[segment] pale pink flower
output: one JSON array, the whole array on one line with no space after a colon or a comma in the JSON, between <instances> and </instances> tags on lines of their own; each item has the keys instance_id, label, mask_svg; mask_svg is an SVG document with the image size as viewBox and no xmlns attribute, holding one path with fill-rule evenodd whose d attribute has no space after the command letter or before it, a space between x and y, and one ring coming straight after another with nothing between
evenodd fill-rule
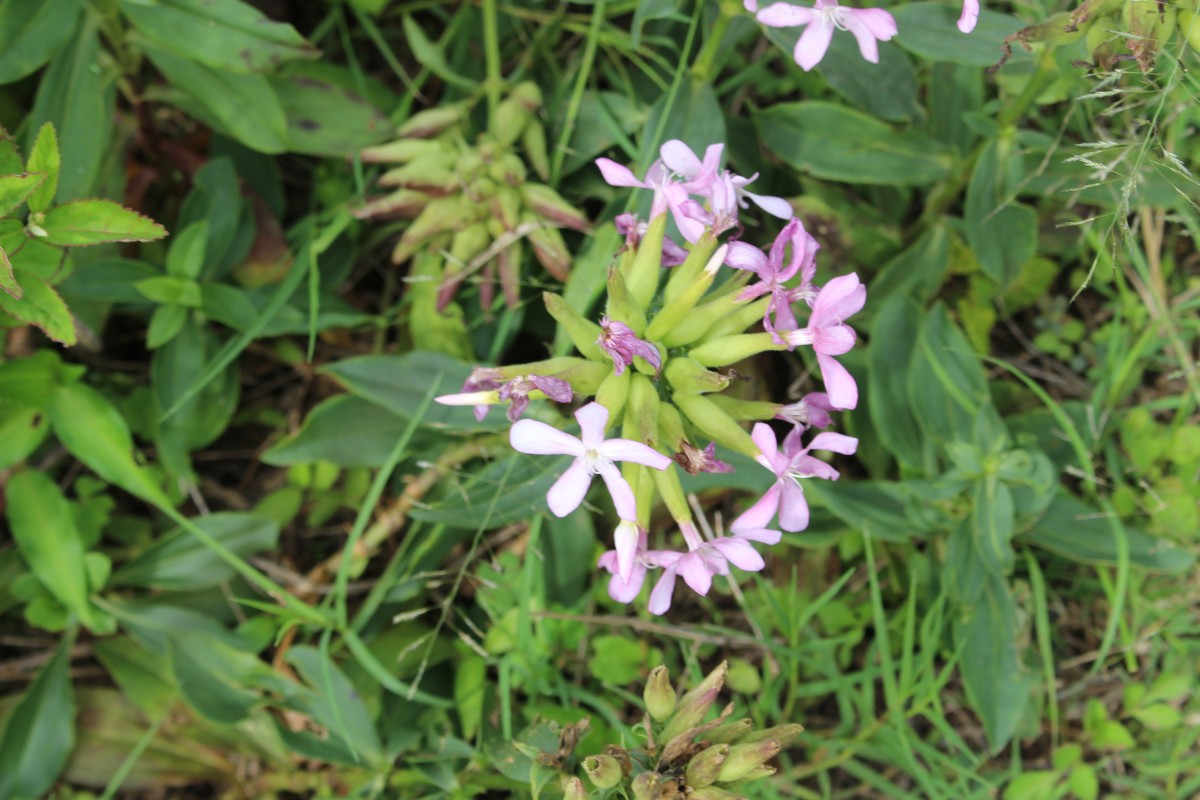
<instances>
[{"instance_id":1,"label":"pale pink flower","mask_svg":"<svg viewBox=\"0 0 1200 800\"><path fill-rule=\"evenodd\" d=\"M848 352L855 344L856 332L843 321L861 310L865 302L866 291L855 272L831 279L816 296L807 327L797 330L780 332L780 338L791 348L810 344L814 349L830 402L835 409L851 409L856 407L858 396L857 386L852 376L834 357Z\"/></svg>"},{"instance_id":2,"label":"pale pink flower","mask_svg":"<svg viewBox=\"0 0 1200 800\"><path fill-rule=\"evenodd\" d=\"M805 447L801 441L801 429L795 427L785 439L782 451L778 451L776 435L770 425L762 422L755 424L751 436L761 453L755 459L776 476L776 481L756 503L733 523L730 530L748 537L748 532L765 529L771 518L778 514L780 529L791 532L803 531L808 525L809 511L800 480L810 478L836 480L840 475L833 467L809 454L813 449L850 455L856 452L858 439L835 433L820 433Z\"/></svg>"},{"instance_id":3,"label":"pale pink flower","mask_svg":"<svg viewBox=\"0 0 1200 800\"><path fill-rule=\"evenodd\" d=\"M575 510L581 503L595 475L599 474L606 484L619 517L624 520L636 520L636 504L633 491L614 463L620 461L635 463L663 471L671 464L670 458L641 443L621 438L605 440L604 436L609 416L609 409L593 401L576 411L575 415L582 433L578 438L540 421L525 419L515 422L510 431L510 444L519 452L538 455L571 455L575 461L548 491L547 500L550 509L556 516L563 517Z\"/></svg>"},{"instance_id":4,"label":"pale pink flower","mask_svg":"<svg viewBox=\"0 0 1200 800\"><path fill-rule=\"evenodd\" d=\"M791 27L806 26L795 47L794 56L796 63L806 71L810 70L820 62L829 47L835 29L847 31L855 35L862 57L868 62L879 63L878 41L888 41L899 32L894 18L886 10L875 8L857 9L838 5L837 0L817 0L811 9L780 2L756 11L756 18L760 23L772 27Z\"/></svg>"},{"instance_id":5,"label":"pale pink flower","mask_svg":"<svg viewBox=\"0 0 1200 800\"><path fill-rule=\"evenodd\" d=\"M776 415L775 419L790 422L795 426L825 428L832 424L832 418L828 412L835 410L829 399L828 394L821 392L814 392L806 395L795 403L784 405Z\"/></svg>"},{"instance_id":6,"label":"pale pink flower","mask_svg":"<svg viewBox=\"0 0 1200 800\"><path fill-rule=\"evenodd\" d=\"M816 240L806 232L799 219L792 219L775 239L767 255L761 249L740 241L731 243L726 261L732 268L753 271L760 280L742 290L739 300L751 300L764 295L770 295L770 300L764 319L764 327L770 332L795 329L798 324L791 307L793 302L802 299L813 299L816 295L812 282L815 272L815 256L820 247ZM789 288L786 284L798 275L801 280L798 286Z\"/></svg>"},{"instance_id":7,"label":"pale pink flower","mask_svg":"<svg viewBox=\"0 0 1200 800\"><path fill-rule=\"evenodd\" d=\"M641 357L653 366L657 374L661 368L661 355L655 346L637 337L629 326L617 320L603 317L600 324L602 332L595 342L611 357L614 364L614 374L619 375L633 362L634 357Z\"/></svg>"},{"instance_id":8,"label":"pale pink flower","mask_svg":"<svg viewBox=\"0 0 1200 800\"><path fill-rule=\"evenodd\" d=\"M609 596L617 602L629 603L636 599L642 588L649 563L647 549L647 532L633 524L623 521L618 527L616 539L617 547L621 546L621 526L634 525L635 531L632 553L628 558L628 565L622 575L621 553L616 549L607 551L600 557L597 566L609 572L611 576L608 589Z\"/></svg>"},{"instance_id":9,"label":"pale pink flower","mask_svg":"<svg viewBox=\"0 0 1200 800\"><path fill-rule=\"evenodd\" d=\"M703 226L682 213L681 204L688 200L688 189L681 183L675 180L675 175L661 160L655 161L648 169L644 180L640 180L627 168L607 158L598 158L595 162L601 171L606 182L612 186L644 188L652 190L654 194L650 214L651 221L669 210L681 233L690 241L695 241L703 232Z\"/></svg>"},{"instance_id":10,"label":"pale pink flower","mask_svg":"<svg viewBox=\"0 0 1200 800\"><path fill-rule=\"evenodd\" d=\"M636 215L632 213L627 213L616 216L614 222L617 232L625 237L626 247L636 247L645 235L648 229L648 223L639 221ZM661 263L662 267L673 267L684 263L688 255L688 251L681 247L669 235L663 238Z\"/></svg>"},{"instance_id":11,"label":"pale pink flower","mask_svg":"<svg viewBox=\"0 0 1200 800\"><path fill-rule=\"evenodd\" d=\"M648 609L652 614L661 615L670 609L676 578L681 577L688 586L699 595L706 596L711 587L713 575L730 575L730 565L752 572L761 570L766 566L763 558L750 544L747 537L739 535L717 537L708 542L704 541L692 523L686 521L679 526L689 548L688 552L668 551L650 551L644 558L651 565L664 568L650 595Z\"/></svg>"},{"instance_id":12,"label":"pale pink flower","mask_svg":"<svg viewBox=\"0 0 1200 800\"><path fill-rule=\"evenodd\" d=\"M731 181L739 206L744 209L748 207L748 202L752 202L764 211L778 218L786 220L792 218L793 212L791 204L786 200L780 197L760 195L747 191L745 187L756 180L759 174L757 172L748 177L736 175L730 175Z\"/></svg>"},{"instance_id":13,"label":"pale pink flower","mask_svg":"<svg viewBox=\"0 0 1200 800\"><path fill-rule=\"evenodd\" d=\"M980 4L979 0L964 0L963 5L962 12L957 24L960 31L964 33L969 33L975 28L980 12Z\"/></svg>"},{"instance_id":14,"label":"pale pink flower","mask_svg":"<svg viewBox=\"0 0 1200 800\"><path fill-rule=\"evenodd\" d=\"M457 394L436 397L435 401L445 405L473 405L476 421L483 421L491 407L498 399L494 393L503 383L503 374L499 369L488 367L474 367Z\"/></svg>"}]
</instances>

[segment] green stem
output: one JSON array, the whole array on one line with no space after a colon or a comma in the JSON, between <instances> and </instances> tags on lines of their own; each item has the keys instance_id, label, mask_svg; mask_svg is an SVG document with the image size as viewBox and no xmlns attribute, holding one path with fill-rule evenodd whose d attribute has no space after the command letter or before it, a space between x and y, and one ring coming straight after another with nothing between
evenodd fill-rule
<instances>
[{"instance_id":1,"label":"green stem","mask_svg":"<svg viewBox=\"0 0 1200 800\"><path fill-rule=\"evenodd\" d=\"M486 61L486 90L488 109L488 126L490 131L495 132L497 123L497 111L500 101L503 78L501 74L497 11L496 0L483 0L485 57Z\"/></svg>"},{"instance_id":2,"label":"green stem","mask_svg":"<svg viewBox=\"0 0 1200 800\"><path fill-rule=\"evenodd\" d=\"M550 186L557 185L573 131L593 65L604 18L606 0L597 0L594 6L581 63L567 108L561 133L552 158Z\"/></svg>"},{"instance_id":3,"label":"green stem","mask_svg":"<svg viewBox=\"0 0 1200 800\"><path fill-rule=\"evenodd\" d=\"M713 77L715 60L721 51L721 44L732 20L732 16L726 12L724 4L719 4L718 9L718 15L702 50L695 60L691 69L692 77L699 82L709 81Z\"/></svg>"}]
</instances>

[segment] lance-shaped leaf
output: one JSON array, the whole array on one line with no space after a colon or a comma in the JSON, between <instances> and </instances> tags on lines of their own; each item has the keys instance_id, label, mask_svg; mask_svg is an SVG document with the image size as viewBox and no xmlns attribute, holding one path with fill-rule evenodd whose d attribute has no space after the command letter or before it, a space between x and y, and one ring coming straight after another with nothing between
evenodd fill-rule
<instances>
[{"instance_id":1,"label":"lance-shaped leaf","mask_svg":"<svg viewBox=\"0 0 1200 800\"><path fill-rule=\"evenodd\" d=\"M52 123L47 122L42 125L31 149L26 168L29 173L39 173L44 175L44 179L28 199L29 211L34 212L45 212L53 202L56 193L61 164L61 158L55 129Z\"/></svg>"},{"instance_id":2,"label":"lance-shaped leaf","mask_svg":"<svg viewBox=\"0 0 1200 800\"><path fill-rule=\"evenodd\" d=\"M1014 505L1010 488L991 473L980 478L976 484L973 495L972 520L975 531L975 546L981 561L992 574L1003 575L1008 573L1016 558L1011 542L1015 529Z\"/></svg>"},{"instance_id":3,"label":"lance-shaped leaf","mask_svg":"<svg viewBox=\"0 0 1200 800\"><path fill-rule=\"evenodd\" d=\"M41 0L37 3L26 0L3 0L0 4L0 84L12 83L34 72L59 51L75 29L75 21L83 6L76 0Z\"/></svg>"},{"instance_id":4,"label":"lance-shaped leaf","mask_svg":"<svg viewBox=\"0 0 1200 800\"><path fill-rule=\"evenodd\" d=\"M39 328L50 338L66 346L75 345L77 338L74 321L68 308L56 291L40 278L24 271L20 276L20 300L6 291L0 293L0 311L5 312L21 322ZM5 270L0 264L0 273Z\"/></svg>"},{"instance_id":5,"label":"lance-shaped leaf","mask_svg":"<svg viewBox=\"0 0 1200 800\"><path fill-rule=\"evenodd\" d=\"M23 797L41 797L54 784L65 765L75 743L75 703L68 672L73 638L69 636L61 641L53 657L15 706L8 717L0 744L0 798Z\"/></svg>"},{"instance_id":6,"label":"lance-shaped leaf","mask_svg":"<svg viewBox=\"0 0 1200 800\"><path fill-rule=\"evenodd\" d=\"M49 244L59 246L86 246L112 242L149 241L167 236L167 230L149 218L109 200L89 199L76 201L55 207L47 212L42 227L47 235L42 240Z\"/></svg>"},{"instance_id":7,"label":"lance-shaped leaf","mask_svg":"<svg viewBox=\"0 0 1200 800\"><path fill-rule=\"evenodd\" d=\"M45 179L45 174L39 173L26 172L17 174L0 176L0 215L7 214L29 198L38 187Z\"/></svg>"}]
</instances>

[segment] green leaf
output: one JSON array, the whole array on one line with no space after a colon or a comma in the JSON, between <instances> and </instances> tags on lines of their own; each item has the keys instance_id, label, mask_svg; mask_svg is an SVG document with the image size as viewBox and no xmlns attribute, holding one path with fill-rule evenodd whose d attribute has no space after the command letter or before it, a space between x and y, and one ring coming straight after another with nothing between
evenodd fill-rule
<instances>
[{"instance_id":1,"label":"green leaf","mask_svg":"<svg viewBox=\"0 0 1200 800\"><path fill-rule=\"evenodd\" d=\"M984 75L976 68L942 62L932 65L932 75L929 81L929 109L931 130L937 138L951 146L960 154L966 154L977 137L977 133L971 129L965 120L966 115L979 112L982 107L984 98Z\"/></svg>"},{"instance_id":2,"label":"green leaf","mask_svg":"<svg viewBox=\"0 0 1200 800\"><path fill-rule=\"evenodd\" d=\"M89 583L84 559L85 549L75 524L70 504L52 480L41 472L25 470L11 477L8 484L7 516L11 532L23 557L33 573L47 590L66 607L90 627L93 621L89 598Z\"/></svg>"},{"instance_id":3,"label":"green leaf","mask_svg":"<svg viewBox=\"0 0 1200 800\"><path fill-rule=\"evenodd\" d=\"M643 25L646 21L669 17L677 12L680 4L680 0L639 0L635 10L631 29L632 41L635 48L639 45Z\"/></svg>"},{"instance_id":4,"label":"green leaf","mask_svg":"<svg viewBox=\"0 0 1200 800\"><path fill-rule=\"evenodd\" d=\"M405 39L414 59L425 68L450 85L469 91L475 88L476 82L460 75L449 66L440 47L426 36L424 32L411 16L405 15L402 20Z\"/></svg>"},{"instance_id":5,"label":"green leaf","mask_svg":"<svg viewBox=\"0 0 1200 800\"><path fill-rule=\"evenodd\" d=\"M163 305L156 309L152 315L147 329L146 342L147 349L154 350L162 347L174 339L186 324L189 312L186 307L175 305Z\"/></svg>"},{"instance_id":6,"label":"green leaf","mask_svg":"<svg viewBox=\"0 0 1200 800\"><path fill-rule=\"evenodd\" d=\"M45 439L49 431L48 421L41 409L29 407L13 407L5 403L0 403L0 471L7 470L29 456Z\"/></svg>"},{"instance_id":7,"label":"green leaf","mask_svg":"<svg viewBox=\"0 0 1200 800\"><path fill-rule=\"evenodd\" d=\"M173 53L146 43L138 42L154 64L169 80L174 90L154 95L179 107L258 152L273 154L287 150L287 120L281 103L265 76L256 74L242 74L215 69L180 57ZM138 37L131 35L130 40L136 41Z\"/></svg>"},{"instance_id":8,"label":"green leaf","mask_svg":"<svg viewBox=\"0 0 1200 800\"><path fill-rule=\"evenodd\" d=\"M1099 793L1099 780L1094 767L1086 764L1079 764L1072 771L1068 779L1068 786L1077 800L1097 800Z\"/></svg>"},{"instance_id":9,"label":"green leaf","mask_svg":"<svg viewBox=\"0 0 1200 800\"><path fill-rule=\"evenodd\" d=\"M215 332L195 315L190 315L173 338L154 353L150 369L151 382L158 422L156 439L162 453L164 462L177 476L187 472L186 454L208 445L224 432L237 409L240 392L239 370L236 362L230 363L215 380L205 386L200 393L183 402L176 414L163 420L160 413L181 400L196 375L215 357L221 346L221 340Z\"/></svg>"},{"instance_id":10,"label":"green leaf","mask_svg":"<svg viewBox=\"0 0 1200 800\"><path fill-rule=\"evenodd\" d=\"M949 176L950 158L945 145L917 131L897 131L878 119L840 105L824 102L778 103L754 116L763 143L791 167L819 178L852 183L891 185L925 185Z\"/></svg>"},{"instance_id":11,"label":"green leaf","mask_svg":"<svg viewBox=\"0 0 1200 800\"><path fill-rule=\"evenodd\" d=\"M965 200L964 215L967 238L983 272L1003 289L1015 280L1024 265L1035 256L1037 241L1038 217L1034 209L1016 202L1007 194L1008 148L1004 140L993 139L989 141L973 169Z\"/></svg>"},{"instance_id":12,"label":"green leaf","mask_svg":"<svg viewBox=\"0 0 1200 800\"><path fill-rule=\"evenodd\" d=\"M483 716L486 684L486 659L472 652L462 654L456 665L454 687L454 700L460 722L462 737L467 740L472 740L479 731Z\"/></svg>"},{"instance_id":13,"label":"green leaf","mask_svg":"<svg viewBox=\"0 0 1200 800\"><path fill-rule=\"evenodd\" d=\"M42 125L32 146L26 168L29 173L41 173L45 178L28 200L29 210L33 212L43 212L49 208L53 202L57 188L61 164L61 159L55 130L52 123L48 122Z\"/></svg>"},{"instance_id":14,"label":"green leaf","mask_svg":"<svg viewBox=\"0 0 1200 800\"><path fill-rule=\"evenodd\" d=\"M156 276L139 280L134 286L138 293L150 301L164 305L176 305L192 308L200 307L202 303L201 286L194 280L166 275L156 275Z\"/></svg>"},{"instance_id":15,"label":"green leaf","mask_svg":"<svg viewBox=\"0 0 1200 800\"><path fill-rule=\"evenodd\" d=\"M1135 739L1127 728L1120 722L1113 720L1106 720L1098 725L1093 734L1093 745L1101 750L1122 751L1133 749L1137 744Z\"/></svg>"},{"instance_id":16,"label":"green leaf","mask_svg":"<svg viewBox=\"0 0 1200 800\"><path fill-rule=\"evenodd\" d=\"M186 702L199 714L212 722L222 725L237 724L247 717L254 708L263 703L262 689L287 689L289 682L251 653L236 648L217 638L192 633L169 638L169 652L175 679Z\"/></svg>"},{"instance_id":17,"label":"green leaf","mask_svg":"<svg viewBox=\"0 0 1200 800\"><path fill-rule=\"evenodd\" d=\"M21 287L17 281L10 261L6 252L0 248L0 289L7 293L12 299L21 300L23 293Z\"/></svg>"},{"instance_id":18,"label":"green leaf","mask_svg":"<svg viewBox=\"0 0 1200 800\"><path fill-rule=\"evenodd\" d=\"M42 226L48 234L41 240L54 246L86 246L112 242L151 241L168 235L166 229L149 218L109 200L97 199L75 201L57 206L47 212Z\"/></svg>"},{"instance_id":19,"label":"green leaf","mask_svg":"<svg viewBox=\"0 0 1200 800\"><path fill-rule=\"evenodd\" d=\"M357 397L344 395L331 398L317 405L305 419L299 430L269 448L261 457L264 463L279 466L325 461L341 467L378 467L385 463L395 441L403 434L408 421L375 404Z\"/></svg>"},{"instance_id":20,"label":"green leaf","mask_svg":"<svg viewBox=\"0 0 1200 800\"><path fill-rule=\"evenodd\" d=\"M0 176L0 215L8 214L29 198L46 179L46 174L38 172L26 172L22 173Z\"/></svg>"},{"instance_id":21,"label":"green leaf","mask_svg":"<svg viewBox=\"0 0 1200 800\"><path fill-rule=\"evenodd\" d=\"M542 537L540 542L545 563L543 573L546 595L549 600L571 607L589 593L593 566L593 553L596 541L595 523L592 514L571 514L564 518L552 516L546 519L546 527L549 535Z\"/></svg>"},{"instance_id":22,"label":"green leaf","mask_svg":"<svg viewBox=\"0 0 1200 800\"><path fill-rule=\"evenodd\" d=\"M813 480L803 482L804 492L852 529L882 541L904 542L929 533L924 527L914 523L905 510L905 487L903 483L879 481L825 481Z\"/></svg>"},{"instance_id":23,"label":"green leaf","mask_svg":"<svg viewBox=\"0 0 1200 800\"><path fill-rule=\"evenodd\" d=\"M5 312L21 322L37 327L50 338L66 346L74 345L78 339L73 317L63 300L53 288L39 277L23 272L18 276L23 291L20 300L5 292L0 292L0 311Z\"/></svg>"},{"instance_id":24,"label":"green leaf","mask_svg":"<svg viewBox=\"0 0 1200 800\"><path fill-rule=\"evenodd\" d=\"M205 257L209 231L208 221L202 220L187 225L173 240L167 253L166 270L167 275L179 279L194 281L200 277L205 265ZM199 306L199 293L197 286L196 301L190 305Z\"/></svg>"},{"instance_id":25,"label":"green leaf","mask_svg":"<svg viewBox=\"0 0 1200 800\"><path fill-rule=\"evenodd\" d=\"M1020 536L1022 540L1083 563L1116 564L1118 560L1118 550L1110 522L1094 509L1068 494L1060 493L1051 503L1044 516L1033 525L1032 529ZM1184 574L1195 564L1195 556L1167 541L1147 534L1135 528L1124 526L1131 563L1147 569L1174 574Z\"/></svg>"},{"instance_id":26,"label":"green leaf","mask_svg":"<svg viewBox=\"0 0 1200 800\"><path fill-rule=\"evenodd\" d=\"M310 694L298 695L288 705L310 716L331 734L344 736L353 753L359 756L359 761L379 767L383 759L382 747L370 713L361 696L342 671L327 655L313 647L299 646L288 650L287 660L314 691Z\"/></svg>"},{"instance_id":27,"label":"green leaf","mask_svg":"<svg viewBox=\"0 0 1200 800\"><path fill-rule=\"evenodd\" d=\"M933 225L910 247L889 260L872 281L873 296L891 299L892 295L903 294L910 300L923 305L934 298L943 285L950 263L950 237L944 225Z\"/></svg>"},{"instance_id":28,"label":"green leaf","mask_svg":"<svg viewBox=\"0 0 1200 800\"><path fill-rule=\"evenodd\" d=\"M445 391L456 391L470 374L471 367L442 354L417 351L399 355L371 355L345 359L321 368L320 372L330 375L354 395L377 405L405 419L411 418L421 406L427 392L433 381L438 380ZM476 421L470 408L433 404L420 419L423 427L459 432L495 431L507 428L508 424L501 413L492 413L482 422Z\"/></svg>"},{"instance_id":29,"label":"green leaf","mask_svg":"<svg viewBox=\"0 0 1200 800\"><path fill-rule=\"evenodd\" d=\"M1048 770L1036 770L1022 773L1012 780L1005 789L1002 800L1053 800L1056 796L1056 787L1060 777L1059 772Z\"/></svg>"},{"instance_id":30,"label":"green leaf","mask_svg":"<svg viewBox=\"0 0 1200 800\"><path fill-rule=\"evenodd\" d=\"M171 591L197 591L217 586L235 576L235 570L192 535L177 527L158 539L129 562L111 578L110 584ZM253 514L236 512L218 512L193 519L194 523L239 556L246 557L275 547L279 536L278 524Z\"/></svg>"},{"instance_id":31,"label":"green leaf","mask_svg":"<svg viewBox=\"0 0 1200 800\"><path fill-rule=\"evenodd\" d=\"M980 599L976 604L962 610L954 625L954 638L960 657L960 669L969 700L982 721L993 754L1004 747L1012 738L1029 698L1031 679L1022 661L1017 643L1018 631L1015 605L1005 580L992 574L986 581Z\"/></svg>"},{"instance_id":32,"label":"green leaf","mask_svg":"<svg viewBox=\"0 0 1200 800\"><path fill-rule=\"evenodd\" d=\"M186 59L231 72L268 72L286 61L301 58L316 58L320 52L299 34L291 25L272 21L251 5L240 0L158 0L148 3L143 0L120 0L121 10L136 29L159 45Z\"/></svg>"},{"instance_id":33,"label":"green leaf","mask_svg":"<svg viewBox=\"0 0 1200 800\"><path fill-rule=\"evenodd\" d=\"M48 61L70 38L82 7L78 0L3 0L0 4L0 85L12 83L32 73Z\"/></svg>"},{"instance_id":34,"label":"green leaf","mask_svg":"<svg viewBox=\"0 0 1200 800\"><path fill-rule=\"evenodd\" d=\"M943 305L939 302L926 315L921 326L911 364L907 373L910 407L918 424L928 437L936 441L972 441L977 416L986 409L993 414L985 375L977 357L966 338L954 323Z\"/></svg>"},{"instance_id":35,"label":"green leaf","mask_svg":"<svg viewBox=\"0 0 1200 800\"><path fill-rule=\"evenodd\" d=\"M322 69L302 69L288 75L273 75L269 79L287 117L288 133L288 149L293 152L352 159L363 148L384 141L394 130L389 118L357 92L350 89L352 78L347 70L329 75L330 65L321 65Z\"/></svg>"},{"instance_id":36,"label":"green leaf","mask_svg":"<svg viewBox=\"0 0 1200 800\"><path fill-rule=\"evenodd\" d=\"M668 105L671 94L665 92L650 110L645 126L646 131L662 132L656 141L644 136L642 140L641 164L650 165L658 156L658 152L648 153L645 149L671 139L680 139L695 151L702 153L706 147L716 142L724 141L726 137L726 126L721 104L712 85L707 81L692 79L682 85L672 104ZM664 112L667 116L663 122Z\"/></svg>"},{"instance_id":37,"label":"green leaf","mask_svg":"<svg viewBox=\"0 0 1200 800\"><path fill-rule=\"evenodd\" d=\"M976 547L981 561L990 573L1005 576L1011 569L1015 560L1015 552L1011 543L1015 530L1015 514L1011 492L1008 486L998 480L995 475L986 475L976 482L971 513L975 534Z\"/></svg>"},{"instance_id":38,"label":"green leaf","mask_svg":"<svg viewBox=\"0 0 1200 800\"><path fill-rule=\"evenodd\" d=\"M76 270L57 287L69 299L93 300L108 303L146 304L148 300L134 287L140 280L161 275L161 271L147 262L123 258L103 258L86 264L85 268Z\"/></svg>"},{"instance_id":39,"label":"green leaf","mask_svg":"<svg viewBox=\"0 0 1200 800\"><path fill-rule=\"evenodd\" d=\"M144 647L129 637L122 636L97 641L94 646L95 654L121 691L151 721L162 719L176 702L179 694L172 677L169 664L163 654L156 653Z\"/></svg>"},{"instance_id":40,"label":"green leaf","mask_svg":"<svg viewBox=\"0 0 1200 800\"><path fill-rule=\"evenodd\" d=\"M932 62L949 62L978 67L995 65L1002 56L1001 47L1005 38L1021 29L1025 25L1013 17L982 9L976 27L969 36L957 32L956 23L960 9L955 5L931 2L916 2L889 9L903 34L894 40L902 47Z\"/></svg>"},{"instance_id":41,"label":"green leaf","mask_svg":"<svg viewBox=\"0 0 1200 800\"><path fill-rule=\"evenodd\" d=\"M128 427L117 409L95 390L81 384L58 386L51 396L49 411L54 432L64 447L105 480L161 508L172 506L150 473L134 460L132 438Z\"/></svg>"},{"instance_id":42,"label":"green leaf","mask_svg":"<svg viewBox=\"0 0 1200 800\"><path fill-rule=\"evenodd\" d=\"M9 714L0 743L0 799L42 797L55 783L67 762L75 744L75 707L69 672L71 650L74 644L74 636L63 637L53 656Z\"/></svg>"},{"instance_id":43,"label":"green leaf","mask_svg":"<svg viewBox=\"0 0 1200 800\"><path fill-rule=\"evenodd\" d=\"M570 460L564 457L530 456L514 453L497 459L465 479L461 486L448 486L442 497L424 508L416 508L411 513L412 518L472 530L496 528L546 511L546 494L550 487L567 468Z\"/></svg>"},{"instance_id":44,"label":"green leaf","mask_svg":"<svg viewBox=\"0 0 1200 800\"><path fill-rule=\"evenodd\" d=\"M867 408L881 443L904 466L928 470L929 464L928 448L906 396L905 383L923 312L903 293L882 296L887 298L871 324L868 354Z\"/></svg>"},{"instance_id":45,"label":"green leaf","mask_svg":"<svg viewBox=\"0 0 1200 800\"><path fill-rule=\"evenodd\" d=\"M61 155L57 197L60 202L87 197L94 189L114 130L115 82L116 70L102 62L99 38L100 14L86 14L78 30L78 34L70 46L58 52L41 78L29 122L29 145L43 123L50 122L54 125ZM82 5L73 0L53 24L62 24L61 16L69 16ZM64 5L58 0L40 4L43 8Z\"/></svg>"}]
</instances>

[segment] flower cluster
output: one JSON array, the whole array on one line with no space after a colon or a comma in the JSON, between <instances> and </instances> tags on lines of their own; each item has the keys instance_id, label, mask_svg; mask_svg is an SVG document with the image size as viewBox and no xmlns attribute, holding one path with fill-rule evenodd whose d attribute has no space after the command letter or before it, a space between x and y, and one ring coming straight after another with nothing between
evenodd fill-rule
<instances>
[{"instance_id":1,"label":"flower cluster","mask_svg":"<svg viewBox=\"0 0 1200 800\"><path fill-rule=\"evenodd\" d=\"M807 439L809 429L832 425L831 411L855 408L859 394L853 377L836 359L853 347L857 335L845 321L863 307L866 293L856 274L836 276L820 287L816 282L816 256L820 248L784 199L747 192L755 177L742 177L720 168L723 145L709 146L701 158L681 141L670 141L640 181L629 169L603 158L596 162L610 184L652 190L651 218L644 223L627 214L618 221L627 241L608 274L606 307L598 322L584 317L557 294L544 294L547 310L570 336L580 355L521 365L476 368L459 393L438 398L441 403L474 406L479 417L492 405L508 403L512 448L527 454L571 456L572 463L547 492L550 512L563 517L579 508L595 476L602 478L618 517L613 546L597 564L610 574L609 594L620 603L635 600L653 570L659 571L649 596L648 609L658 615L668 611L677 579L699 594L706 595L715 576L763 569L766 562L754 546L779 543L783 531L798 532L808 527L808 509L801 483L808 479L837 480L838 472L812 453L854 454L857 439L825 431ZM733 468L715 456L718 445L753 459L771 474L770 489L718 535L707 534L708 524L693 517L679 473L728 472ZM813 350L826 389L789 404L742 400L721 394L733 379L720 369L765 351L791 351L803 346ZM767 252L741 241L739 213L753 204L788 221ZM539 420L520 418L533 398L565 403L594 398L577 409L578 437ZM684 547L651 549L651 512L660 500L673 518ZM791 426L780 447L771 421ZM675 244L666 233L672 219L686 244Z\"/></svg>"},{"instance_id":2,"label":"flower cluster","mask_svg":"<svg viewBox=\"0 0 1200 800\"><path fill-rule=\"evenodd\" d=\"M874 64L879 62L878 42L891 40L898 32L896 21L890 13L880 8L854 8L840 5L836 0L816 0L811 8L778 1L760 9L758 0L744 0L744 7L764 26L782 28L805 27L794 48L794 60L806 71L810 70L822 60L830 45L835 30L847 31L855 36L862 58ZM964 0L958 27L963 33L970 33L976 25L980 9L979 0Z\"/></svg>"}]
</instances>

